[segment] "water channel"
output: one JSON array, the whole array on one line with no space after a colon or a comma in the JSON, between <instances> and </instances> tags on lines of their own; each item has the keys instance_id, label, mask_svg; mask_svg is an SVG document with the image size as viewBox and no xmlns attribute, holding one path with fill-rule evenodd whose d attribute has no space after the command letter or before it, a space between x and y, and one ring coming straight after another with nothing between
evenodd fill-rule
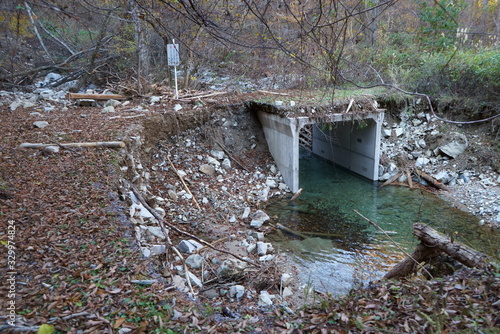
<instances>
[{"instance_id":1,"label":"water channel","mask_svg":"<svg viewBox=\"0 0 500 334\"><path fill-rule=\"evenodd\" d=\"M306 240L280 231L270 236L275 247L281 250L299 269L299 277L303 284L320 291L338 295L346 294L351 289L381 278L391 267L405 257L401 249L412 252L418 241L411 235L413 222L425 223L442 232L481 251L491 253L500 240L498 235L491 235L491 231L479 226L479 220L474 216L454 208L447 202L433 194L420 190L396 186L379 187L378 183L364 178L304 151L301 155L300 164L300 186L303 190L301 196L293 202L286 200L279 200L269 203L266 209L275 223L279 223L291 229L307 235ZM357 214L354 209L378 225L380 229L373 226Z\"/></svg>"}]
</instances>

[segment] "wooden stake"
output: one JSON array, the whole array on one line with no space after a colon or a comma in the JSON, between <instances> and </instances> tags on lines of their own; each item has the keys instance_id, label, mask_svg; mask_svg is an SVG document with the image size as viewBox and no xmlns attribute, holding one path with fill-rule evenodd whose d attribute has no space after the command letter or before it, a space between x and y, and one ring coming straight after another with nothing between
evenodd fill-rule
<instances>
[{"instance_id":1,"label":"wooden stake","mask_svg":"<svg viewBox=\"0 0 500 334\"><path fill-rule=\"evenodd\" d=\"M303 189L304 188L299 188L297 192L294 194L290 200L291 201L293 201L299 197Z\"/></svg>"}]
</instances>

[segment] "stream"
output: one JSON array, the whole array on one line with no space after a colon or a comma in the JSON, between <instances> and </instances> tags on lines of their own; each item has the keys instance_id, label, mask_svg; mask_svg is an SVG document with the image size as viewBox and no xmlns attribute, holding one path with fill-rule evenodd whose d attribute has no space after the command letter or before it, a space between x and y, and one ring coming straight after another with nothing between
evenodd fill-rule
<instances>
[{"instance_id":1,"label":"stream","mask_svg":"<svg viewBox=\"0 0 500 334\"><path fill-rule=\"evenodd\" d=\"M379 187L379 182L374 182L330 163L310 153L302 152L300 162L300 187L304 189L299 198L292 202L287 199L275 200L269 203L266 210L275 224L279 223L290 229L308 235L304 240L280 230L269 236L274 246L287 256L297 267L300 280L304 286L336 296L348 293L351 289L367 285L371 281L379 279L394 265L405 257L403 250L411 253L418 242L412 235L412 225L416 222L424 223L480 251L493 255L500 239L498 234L492 235L491 230L479 226L479 219L454 207L436 195L420 190L397 186ZM379 226L373 226L354 211L355 210Z\"/></svg>"}]
</instances>

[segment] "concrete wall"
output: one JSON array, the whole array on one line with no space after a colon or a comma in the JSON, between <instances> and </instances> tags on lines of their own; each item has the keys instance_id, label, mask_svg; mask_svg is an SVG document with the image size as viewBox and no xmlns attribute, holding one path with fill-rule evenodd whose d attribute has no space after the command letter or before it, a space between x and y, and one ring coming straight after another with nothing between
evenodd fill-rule
<instances>
[{"instance_id":1,"label":"concrete wall","mask_svg":"<svg viewBox=\"0 0 500 334\"><path fill-rule=\"evenodd\" d=\"M331 114L327 122L323 120L321 128L315 125L313 129L313 153L351 170L372 180L377 180L379 162L381 125L383 118L383 113L372 113L365 116L364 120L347 120L345 114ZM316 120L305 117L294 118L284 117L258 110L258 116L263 128L270 152L283 176L284 181L294 193L299 189L299 131L305 124L315 124Z\"/></svg>"},{"instance_id":2,"label":"concrete wall","mask_svg":"<svg viewBox=\"0 0 500 334\"><path fill-rule=\"evenodd\" d=\"M313 153L344 167L372 180L378 180L378 174L380 147L380 123L373 119L366 119L362 121L345 121L326 124L321 127L317 125L313 125Z\"/></svg>"}]
</instances>

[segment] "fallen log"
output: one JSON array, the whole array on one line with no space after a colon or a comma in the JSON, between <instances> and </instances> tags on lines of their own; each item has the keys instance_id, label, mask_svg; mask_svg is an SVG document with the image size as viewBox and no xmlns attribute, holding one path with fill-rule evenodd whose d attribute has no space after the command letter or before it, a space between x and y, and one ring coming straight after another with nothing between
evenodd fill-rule
<instances>
[{"instance_id":1,"label":"fallen log","mask_svg":"<svg viewBox=\"0 0 500 334\"><path fill-rule=\"evenodd\" d=\"M448 190L448 188L443 184L437 181L436 179L422 171L421 171L416 168L414 170L417 175L423 179L430 183L435 187L442 190Z\"/></svg>"},{"instance_id":2,"label":"fallen log","mask_svg":"<svg viewBox=\"0 0 500 334\"><path fill-rule=\"evenodd\" d=\"M103 100L107 100L114 99L116 100L125 99L128 97L118 94L90 94L72 93L68 93L66 97L68 98L66 99L84 99Z\"/></svg>"},{"instance_id":3,"label":"fallen log","mask_svg":"<svg viewBox=\"0 0 500 334\"><path fill-rule=\"evenodd\" d=\"M413 224L413 234L422 242L416 247L415 251L398 264L383 277L386 279L403 277L415 272L420 263L438 255L444 253L468 267L483 268L489 267L490 264L488 256L441 234L427 225L420 223Z\"/></svg>"},{"instance_id":4,"label":"fallen log","mask_svg":"<svg viewBox=\"0 0 500 334\"><path fill-rule=\"evenodd\" d=\"M18 146L21 148L32 148L37 149L44 148L50 146L58 145L62 147L96 147L117 148L121 148L125 147L125 143L122 141L117 141L113 142L86 142L76 143L54 144L31 143L23 143Z\"/></svg>"}]
</instances>

